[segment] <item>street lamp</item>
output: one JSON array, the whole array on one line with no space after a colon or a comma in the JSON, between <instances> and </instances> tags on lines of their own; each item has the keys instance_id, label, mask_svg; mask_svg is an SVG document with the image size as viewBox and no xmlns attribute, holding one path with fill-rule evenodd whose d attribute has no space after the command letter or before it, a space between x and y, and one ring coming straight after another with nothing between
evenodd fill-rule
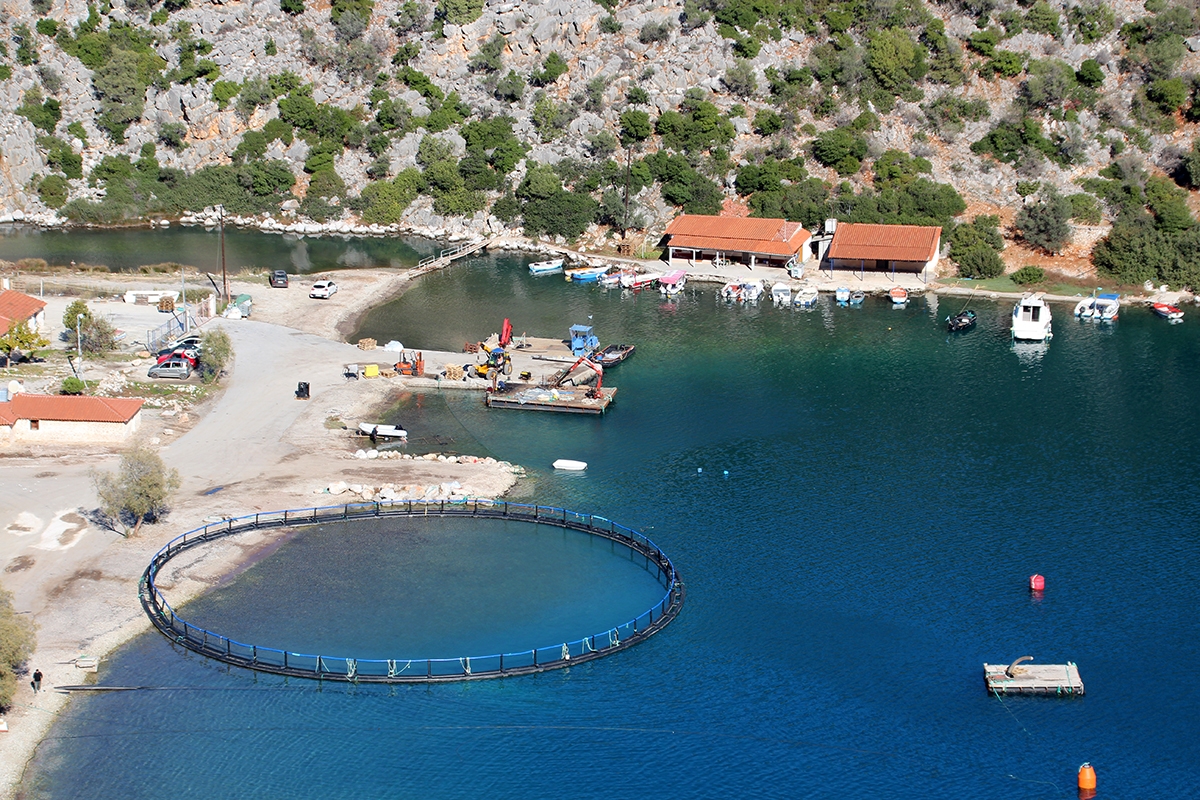
<instances>
[{"instance_id":1,"label":"street lamp","mask_svg":"<svg viewBox=\"0 0 1200 800\"><path fill-rule=\"evenodd\" d=\"M81 327L81 323L84 317L84 314L78 312L77 317L76 332L77 330L77 350L79 366L78 370L81 382L83 380L82 375L82 350Z\"/></svg>"}]
</instances>

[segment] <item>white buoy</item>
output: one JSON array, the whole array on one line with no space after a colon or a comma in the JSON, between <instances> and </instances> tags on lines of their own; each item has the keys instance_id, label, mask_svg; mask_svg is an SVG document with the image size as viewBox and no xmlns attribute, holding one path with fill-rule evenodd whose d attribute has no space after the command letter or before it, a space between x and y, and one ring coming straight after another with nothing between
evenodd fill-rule
<instances>
[{"instance_id":1,"label":"white buoy","mask_svg":"<svg viewBox=\"0 0 1200 800\"><path fill-rule=\"evenodd\" d=\"M587 466L587 462L567 459L557 459L552 465L554 469L569 471L579 471L586 470Z\"/></svg>"}]
</instances>

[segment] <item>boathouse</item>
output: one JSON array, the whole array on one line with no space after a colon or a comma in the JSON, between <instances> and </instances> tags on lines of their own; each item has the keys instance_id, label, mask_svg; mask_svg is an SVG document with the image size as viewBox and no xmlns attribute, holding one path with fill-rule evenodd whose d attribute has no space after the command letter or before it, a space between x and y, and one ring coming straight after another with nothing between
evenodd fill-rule
<instances>
[{"instance_id":1,"label":"boathouse","mask_svg":"<svg viewBox=\"0 0 1200 800\"><path fill-rule=\"evenodd\" d=\"M804 262L807 252L806 244L810 235L801 224L779 219L741 218L683 214L672 221L666 229L664 236L668 264L673 267L698 266L707 261L717 267L736 262L750 267L761 266L786 267Z\"/></svg>"},{"instance_id":2,"label":"boathouse","mask_svg":"<svg viewBox=\"0 0 1200 800\"><path fill-rule=\"evenodd\" d=\"M31 331L38 332L45 329L45 311L46 303L39 299L15 290L3 289L0 293L0 336L6 334L12 325L25 321Z\"/></svg>"},{"instance_id":3,"label":"boathouse","mask_svg":"<svg viewBox=\"0 0 1200 800\"><path fill-rule=\"evenodd\" d=\"M127 441L140 427L143 399L78 396L61 396L20 393L0 402L0 443L107 444L118 444Z\"/></svg>"},{"instance_id":4,"label":"boathouse","mask_svg":"<svg viewBox=\"0 0 1200 800\"><path fill-rule=\"evenodd\" d=\"M941 227L927 226L851 223L839 223L830 219L825 226L832 229L823 266L831 271L842 270L864 273L868 271L917 274L926 280L932 277L939 259Z\"/></svg>"}]
</instances>

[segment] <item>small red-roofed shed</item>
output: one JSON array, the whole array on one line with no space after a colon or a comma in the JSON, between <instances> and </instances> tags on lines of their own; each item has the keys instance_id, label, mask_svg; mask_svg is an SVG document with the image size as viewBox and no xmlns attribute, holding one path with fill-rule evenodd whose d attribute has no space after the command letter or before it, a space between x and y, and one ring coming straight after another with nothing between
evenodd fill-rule
<instances>
[{"instance_id":1,"label":"small red-roofed shed","mask_svg":"<svg viewBox=\"0 0 1200 800\"><path fill-rule=\"evenodd\" d=\"M66 396L19 393L0 403L0 442L9 443L84 444L108 444L124 442L138 430L141 420L142 399L81 396Z\"/></svg>"}]
</instances>

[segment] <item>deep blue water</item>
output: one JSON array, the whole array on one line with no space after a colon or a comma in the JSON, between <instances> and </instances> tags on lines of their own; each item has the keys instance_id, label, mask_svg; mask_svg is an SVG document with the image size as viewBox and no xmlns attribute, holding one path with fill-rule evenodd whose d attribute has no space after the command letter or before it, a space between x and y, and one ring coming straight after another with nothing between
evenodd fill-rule
<instances>
[{"instance_id":1,"label":"deep blue water","mask_svg":"<svg viewBox=\"0 0 1200 800\"><path fill-rule=\"evenodd\" d=\"M1077 323L1056 306L1055 338L1046 348L1013 349L1007 329L1009 305L975 301L981 324L969 334L949 337L942 321L962 300L916 301L903 311L872 300L861 310L823 306L811 312L723 306L708 288L675 303L528 277L516 259L488 256L434 276L365 321L363 335L400 339L409 347L450 348L484 337L510 316L518 333L566 336L567 326L590 318L603 342L634 341L639 352L605 378L619 389L615 407L601 419L485 409L478 395L453 391L405 399L394 412L416 436L453 436L459 450L493 454L530 468L514 497L602 514L645 531L672 556L688 584L687 605L667 631L630 651L563 671L509 680L430 687L321 686L254 675L174 650L158 633L140 637L105 666L105 683L185 687L76 700L41 749L29 779L34 797L360 797L393 794L423 797L773 797L1024 798L1073 797L1076 768L1086 760L1096 765L1102 799L1189 796L1199 758L1200 689L1187 670L1200 657L1197 516L1200 318L1172 327L1141 309L1127 309L1112 327ZM994 698L983 690L982 662L1009 662L1025 654L1042 663L1078 662L1088 692L1082 699ZM555 474L549 463L564 456L590 462L585 475ZM350 571L341 580L347 595L374 596ZM1034 571L1047 577L1045 596L1033 599L1026 587ZM367 625L342 634L373 639Z\"/></svg>"}]
</instances>

